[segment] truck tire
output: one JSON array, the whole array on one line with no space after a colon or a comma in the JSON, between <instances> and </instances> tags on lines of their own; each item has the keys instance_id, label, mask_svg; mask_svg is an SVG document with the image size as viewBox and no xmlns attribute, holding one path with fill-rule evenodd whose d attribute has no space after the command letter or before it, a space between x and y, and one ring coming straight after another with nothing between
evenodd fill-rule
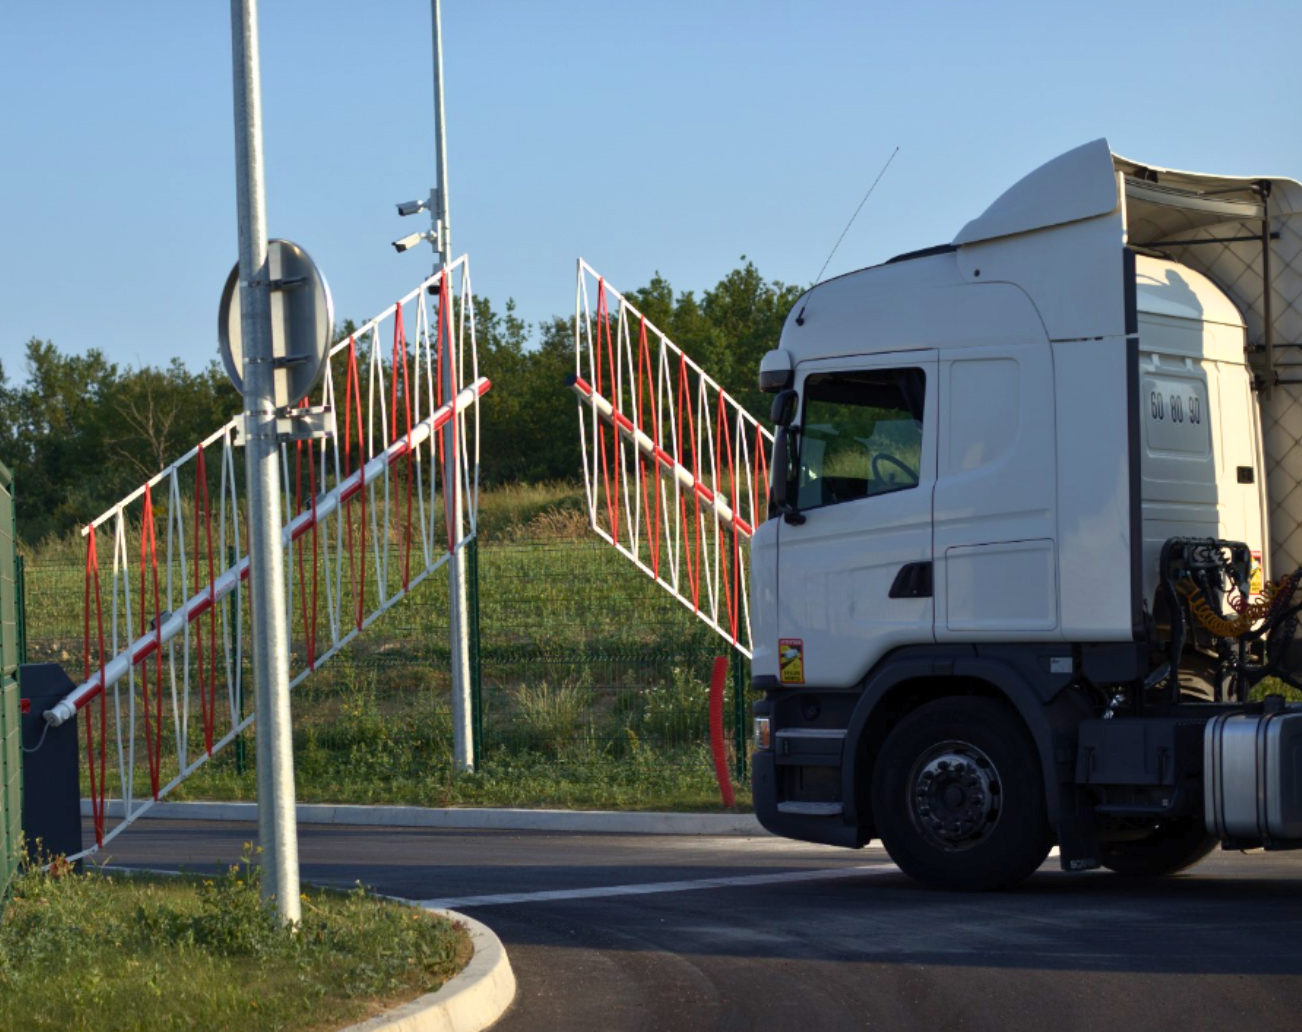
<instances>
[{"instance_id":1,"label":"truck tire","mask_svg":"<svg viewBox=\"0 0 1302 1032\"><path fill-rule=\"evenodd\" d=\"M1201 818L1183 818L1162 823L1149 835L1140 839L1100 843L1098 859L1102 865L1117 874L1129 877L1156 877L1178 872L1194 864L1209 854L1218 845L1218 839L1208 834Z\"/></svg>"},{"instance_id":2,"label":"truck tire","mask_svg":"<svg viewBox=\"0 0 1302 1032\"><path fill-rule=\"evenodd\" d=\"M1010 887L1024 881L1046 858L1051 842L1040 762L1033 742L1019 717L1006 704L982 697L949 697L930 702L903 719L884 742L874 765L871 796L877 829L891 858L906 874L931 887L975 891Z\"/></svg>"}]
</instances>

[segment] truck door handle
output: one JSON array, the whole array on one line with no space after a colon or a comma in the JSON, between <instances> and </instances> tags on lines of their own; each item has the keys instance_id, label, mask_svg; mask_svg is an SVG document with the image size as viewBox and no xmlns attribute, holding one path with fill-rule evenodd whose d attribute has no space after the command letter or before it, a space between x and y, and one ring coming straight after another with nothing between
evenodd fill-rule
<instances>
[{"instance_id":1,"label":"truck door handle","mask_svg":"<svg viewBox=\"0 0 1302 1032\"><path fill-rule=\"evenodd\" d=\"M933 593L932 561L921 561L906 564L899 570L889 591L889 598L931 598Z\"/></svg>"}]
</instances>

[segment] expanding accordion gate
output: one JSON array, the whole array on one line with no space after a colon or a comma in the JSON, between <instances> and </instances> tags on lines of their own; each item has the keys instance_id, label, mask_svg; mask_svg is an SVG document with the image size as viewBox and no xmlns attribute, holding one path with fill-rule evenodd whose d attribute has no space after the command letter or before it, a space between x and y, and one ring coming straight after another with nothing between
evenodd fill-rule
<instances>
[{"instance_id":1,"label":"expanding accordion gate","mask_svg":"<svg viewBox=\"0 0 1302 1032\"><path fill-rule=\"evenodd\" d=\"M768 513L768 459L773 435L585 261L579 260L576 295L574 391L581 402L579 419L589 520L591 528L748 658L752 655L747 567L751 534Z\"/></svg>"},{"instance_id":2,"label":"expanding accordion gate","mask_svg":"<svg viewBox=\"0 0 1302 1032\"><path fill-rule=\"evenodd\" d=\"M292 649L291 689L329 660L475 537L477 523L479 398L491 387L478 368L470 276L465 256L439 271L333 348L314 403L332 411L334 426L324 439L281 444L283 510L291 515L281 533ZM56 725L83 713L87 779L97 850L249 727L254 717L243 713L245 592L249 574L240 415L236 417L85 527L86 555L83 600L84 665L79 686L44 716ZM451 515L460 493L467 527L458 540ZM444 447L454 454L455 476L445 480ZM109 808L110 786L120 805Z\"/></svg>"}]
</instances>

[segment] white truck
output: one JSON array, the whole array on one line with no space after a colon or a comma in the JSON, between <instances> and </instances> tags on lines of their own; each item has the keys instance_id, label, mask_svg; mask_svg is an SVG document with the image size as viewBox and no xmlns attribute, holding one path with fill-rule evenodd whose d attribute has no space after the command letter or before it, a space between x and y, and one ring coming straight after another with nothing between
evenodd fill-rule
<instances>
[{"instance_id":1,"label":"white truck","mask_svg":"<svg viewBox=\"0 0 1302 1032\"><path fill-rule=\"evenodd\" d=\"M1302 351L1302 185L1289 179L1188 174L1123 159L1102 139L1064 154L1024 177L948 243L815 285L796 302L760 372L761 388L775 393L770 518L754 530L750 571L755 703L754 805L763 825L784 837L856 847L878 837L903 871L927 884L971 890L1015 885L1037 869L1056 842L1063 867L1156 876L1184 868L1216 847L1302 848L1302 707L1269 692L1279 682L1299 687L1288 655L1302 602Z\"/></svg>"}]
</instances>

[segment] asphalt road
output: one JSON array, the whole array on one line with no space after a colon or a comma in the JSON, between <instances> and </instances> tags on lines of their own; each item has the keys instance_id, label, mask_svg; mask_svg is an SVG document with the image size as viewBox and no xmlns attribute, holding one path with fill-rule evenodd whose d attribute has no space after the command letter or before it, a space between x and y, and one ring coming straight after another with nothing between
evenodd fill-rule
<instances>
[{"instance_id":1,"label":"asphalt road","mask_svg":"<svg viewBox=\"0 0 1302 1032\"><path fill-rule=\"evenodd\" d=\"M356 880L387 894L453 907L488 923L505 943L520 984L516 1002L497 1030L647 1030L1023 1030L1297 1030L1302 1028L1302 853L1216 853L1183 875L1141 884L1099 872L1064 875L1053 860L1017 892L971 895L924 891L900 874L879 849L848 851L761 837L747 839L300 826L300 864L305 882L350 887ZM209 871L237 859L253 825L144 820L109 845L108 861L132 866Z\"/></svg>"}]
</instances>

